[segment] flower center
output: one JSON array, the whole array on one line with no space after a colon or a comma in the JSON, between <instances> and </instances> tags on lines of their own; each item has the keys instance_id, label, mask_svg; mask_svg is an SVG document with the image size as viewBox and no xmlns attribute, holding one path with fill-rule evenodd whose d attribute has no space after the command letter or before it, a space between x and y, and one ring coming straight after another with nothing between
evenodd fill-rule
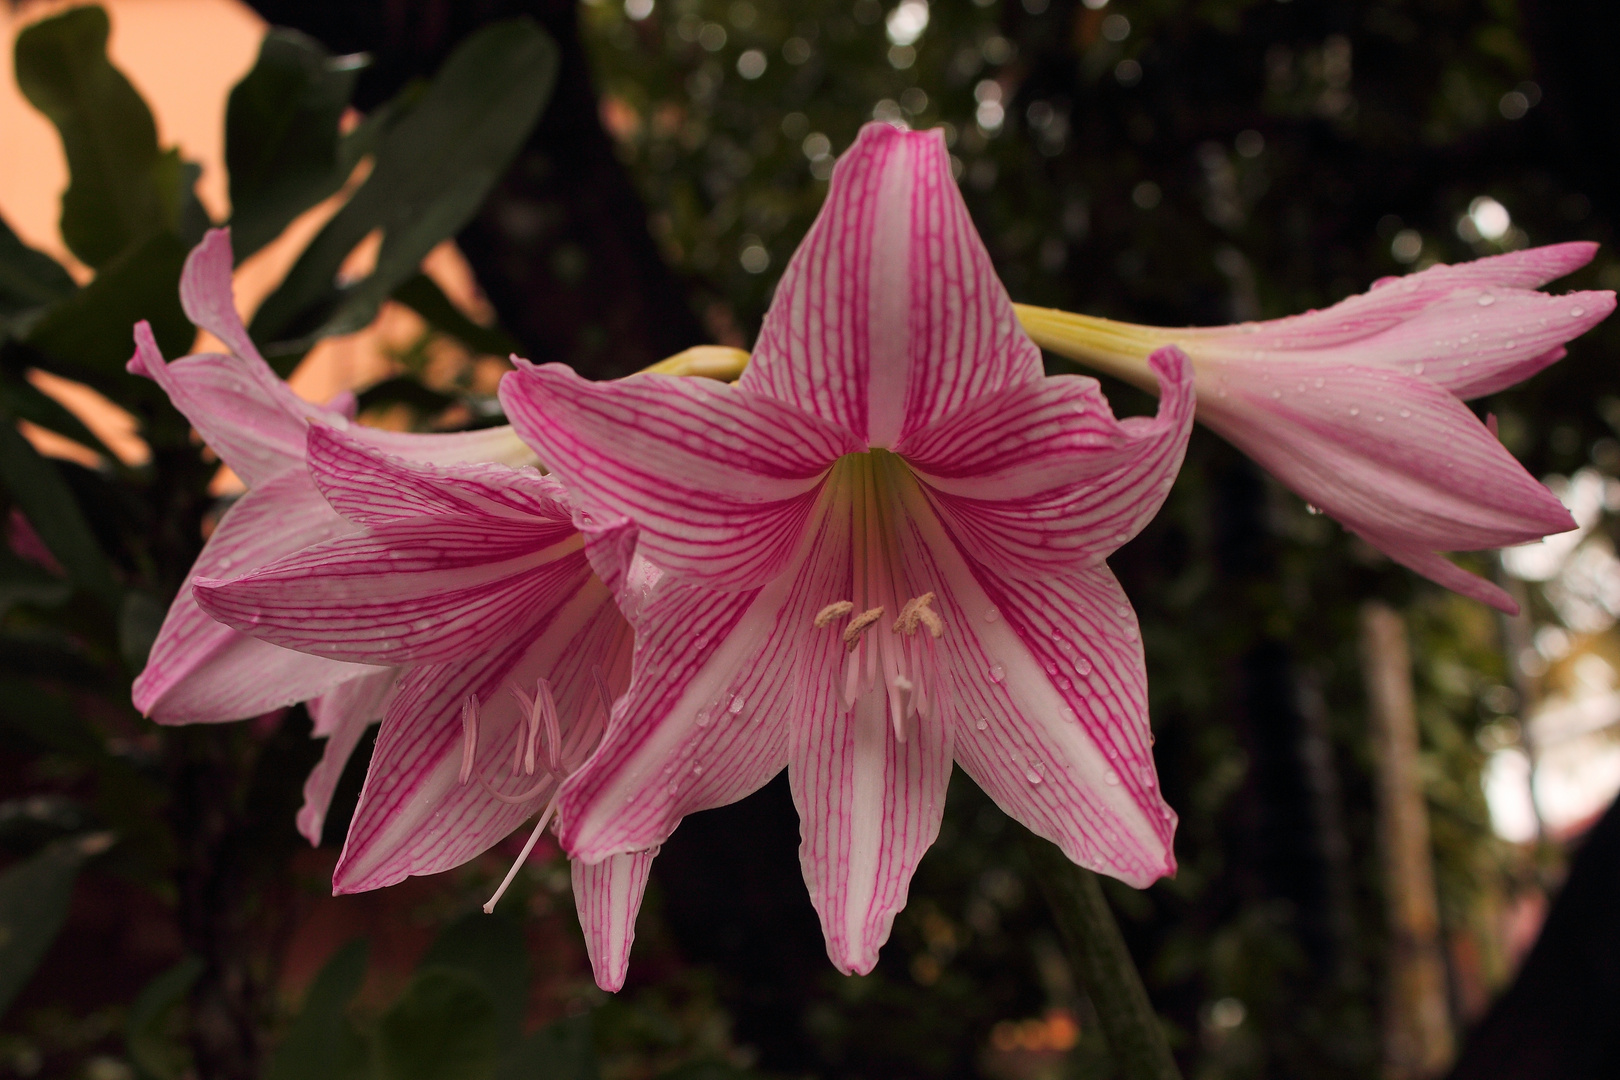
<instances>
[{"instance_id":1,"label":"flower center","mask_svg":"<svg viewBox=\"0 0 1620 1080\"><path fill-rule=\"evenodd\" d=\"M904 489L917 483L902 459L887 450L846 455L835 464L829 479L832 514L848 513L852 598L835 598L818 611L812 620L814 627L838 633L847 653L842 674L844 704L853 710L857 700L870 693L883 693L895 739L905 741L910 718L930 719L938 706L934 642L945 633L945 621L935 607L936 593L918 589L917 580L928 572L905 507Z\"/></svg>"}]
</instances>

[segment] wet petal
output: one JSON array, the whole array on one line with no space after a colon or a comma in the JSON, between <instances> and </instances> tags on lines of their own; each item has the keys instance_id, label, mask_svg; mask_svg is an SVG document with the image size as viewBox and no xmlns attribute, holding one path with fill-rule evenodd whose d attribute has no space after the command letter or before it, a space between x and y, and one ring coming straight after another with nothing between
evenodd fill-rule
<instances>
[{"instance_id":1,"label":"wet petal","mask_svg":"<svg viewBox=\"0 0 1620 1080\"><path fill-rule=\"evenodd\" d=\"M593 865L572 859L571 872L576 908L597 985L605 991L616 992L622 989L626 977L636 920L657 848L650 850L611 856Z\"/></svg>"}]
</instances>

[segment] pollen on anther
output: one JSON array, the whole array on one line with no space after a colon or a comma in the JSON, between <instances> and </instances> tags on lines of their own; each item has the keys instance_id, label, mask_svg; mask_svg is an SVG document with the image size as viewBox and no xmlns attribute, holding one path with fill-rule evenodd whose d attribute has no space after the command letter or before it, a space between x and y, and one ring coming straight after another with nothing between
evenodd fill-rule
<instances>
[{"instance_id":1,"label":"pollen on anther","mask_svg":"<svg viewBox=\"0 0 1620 1080\"><path fill-rule=\"evenodd\" d=\"M895 632L910 635L915 634L919 626L926 626L935 639L943 635L943 622L939 615L931 609L931 605L935 599L934 592L927 592L906 602L893 626Z\"/></svg>"},{"instance_id":2,"label":"pollen on anther","mask_svg":"<svg viewBox=\"0 0 1620 1080\"><path fill-rule=\"evenodd\" d=\"M877 607L862 612L851 619L842 634L842 638L848 649L853 651L865 630L883 616L885 608Z\"/></svg>"},{"instance_id":3,"label":"pollen on anther","mask_svg":"<svg viewBox=\"0 0 1620 1080\"><path fill-rule=\"evenodd\" d=\"M813 619L813 625L817 628L823 628L836 619L846 616L854 610L853 602L845 600L829 604L819 611Z\"/></svg>"}]
</instances>

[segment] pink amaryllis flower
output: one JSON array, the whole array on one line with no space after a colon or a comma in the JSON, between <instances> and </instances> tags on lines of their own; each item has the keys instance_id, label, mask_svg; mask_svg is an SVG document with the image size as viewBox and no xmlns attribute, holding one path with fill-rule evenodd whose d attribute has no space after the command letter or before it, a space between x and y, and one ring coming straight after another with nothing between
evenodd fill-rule
<instances>
[{"instance_id":1,"label":"pink amaryllis flower","mask_svg":"<svg viewBox=\"0 0 1620 1080\"><path fill-rule=\"evenodd\" d=\"M587 863L659 844L687 813L743 798L786 765L802 826L801 864L835 964L847 973L871 970L920 857L937 835L953 758L1007 811L1079 862L1141 886L1172 870L1174 815L1159 795L1150 749L1142 650L1132 608L1103 560L1156 512L1179 466L1192 420L1190 373L1173 348L1153 359L1165 397L1158 417L1115 420L1093 379L1043 376L1040 354L1021 330L956 189L940 135L868 125L836 167L825 206L782 278L748 369L735 387L641 375L613 383L588 383L560 365L519 366L500 391L512 423L593 515L628 517L639 528L639 553L663 573L639 612L633 680L597 755L565 784L559 808L563 846Z\"/></svg>"},{"instance_id":2,"label":"pink amaryllis flower","mask_svg":"<svg viewBox=\"0 0 1620 1080\"><path fill-rule=\"evenodd\" d=\"M1153 390L1148 357L1169 343L1184 349L1192 362L1198 394L1197 416L1305 499L1402 565L1459 592L1511 613L1518 608L1506 591L1458 567L1439 552L1481 550L1523 543L1576 527L1560 501L1525 471L1463 402L1516 384L1564 356L1564 344L1606 317L1616 305L1613 292L1586 291L1554 296L1536 290L1589 262L1596 245L1568 242L1382 280L1369 291L1321 311L1260 323L1181 329L1147 327L1020 305L1017 316L1038 345Z\"/></svg>"},{"instance_id":3,"label":"pink amaryllis flower","mask_svg":"<svg viewBox=\"0 0 1620 1080\"><path fill-rule=\"evenodd\" d=\"M166 363L145 321L135 327L136 350L128 370L155 380L203 439L249 488L220 520L170 608L132 693L136 707L160 724L236 721L309 700L316 736L327 738L324 758L310 776L297 825L310 842L318 844L327 806L344 765L367 726L380 718L395 681L392 671L293 652L244 635L210 618L196 606L190 579L236 575L322 540L357 530L327 504L304 467L306 433L311 420L347 430L388 453L417 460L534 462L533 453L507 428L443 435L415 435L358 427L342 407L321 407L299 399L269 367L247 333L233 303L229 230L211 230L187 259L181 279L181 301L188 318L220 340L229 353L202 353Z\"/></svg>"},{"instance_id":4,"label":"pink amaryllis flower","mask_svg":"<svg viewBox=\"0 0 1620 1080\"><path fill-rule=\"evenodd\" d=\"M336 893L363 891L457 866L492 846L528 818L540 815L522 854L486 909L492 908L549 823L559 783L595 749L612 707L628 680L633 637L608 585L593 569L593 560L624 589L623 529L582 534L558 482L535 471L494 464L424 465L381 454L353 434L315 425L309 431L308 471L320 493L353 529L226 581L198 579L192 588L203 609L222 622L278 646L340 662L378 665L400 671L334 880ZM599 982L608 990L622 986L633 922L654 850L643 850L574 869L576 898Z\"/></svg>"}]
</instances>

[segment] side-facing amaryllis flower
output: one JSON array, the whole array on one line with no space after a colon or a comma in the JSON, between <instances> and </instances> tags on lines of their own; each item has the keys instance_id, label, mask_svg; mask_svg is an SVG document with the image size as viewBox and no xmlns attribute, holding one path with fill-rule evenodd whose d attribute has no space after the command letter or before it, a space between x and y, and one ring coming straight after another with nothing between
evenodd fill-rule
<instances>
[{"instance_id":1,"label":"side-facing amaryllis flower","mask_svg":"<svg viewBox=\"0 0 1620 1080\"><path fill-rule=\"evenodd\" d=\"M1439 552L1489 549L1526 542L1575 527L1563 505L1507 452L1494 433L1461 402L1507 388L1563 357L1566 343L1606 317L1616 305L1612 291L1543 294L1537 288L1586 264L1596 251L1593 244L1567 242L1381 280L1371 290L1326 309L1274 321L1205 328L1156 328L1019 305L1018 317L1037 344L1153 390L1148 356L1169 343L1184 349L1193 364L1198 395L1197 416L1300 495L1396 561L1441 584L1509 612L1518 610L1507 592L1451 563Z\"/></svg>"},{"instance_id":2,"label":"side-facing amaryllis flower","mask_svg":"<svg viewBox=\"0 0 1620 1080\"><path fill-rule=\"evenodd\" d=\"M166 363L146 322L135 326L136 349L128 370L155 380L205 441L248 487L212 532L188 578L221 577L244 572L316 542L357 529L328 505L304 468L306 434L311 420L343 429L386 452L414 460L534 463L533 453L507 427L440 436L397 433L353 425L343 408L316 406L296 396L266 363L248 335L233 303L229 230L211 230L187 259L180 283L182 307L193 323L221 340L229 354L203 353ZM380 719L394 680L390 671L288 651L242 634L210 618L196 606L189 578L174 600L132 693L136 707L161 724L237 721L302 701L311 701L316 735L327 738L325 757L310 776L297 824L310 843L318 843L328 802L347 759L368 724Z\"/></svg>"},{"instance_id":3,"label":"side-facing amaryllis flower","mask_svg":"<svg viewBox=\"0 0 1620 1080\"><path fill-rule=\"evenodd\" d=\"M659 844L687 813L739 799L787 766L802 828L801 863L834 961L843 971L870 971L921 856L937 834L953 757L1004 809L1078 861L1141 886L1172 870L1173 813L1159 795L1149 744L1142 650L1132 608L1103 561L1156 511L1179 466L1191 423L1190 374L1173 348L1154 359L1165 397L1158 417L1115 420L1093 379L1043 376L1039 352L1022 332L956 189L941 136L868 125L836 167L825 206L782 278L748 369L735 387L649 376L592 384L559 365L522 366L503 381L501 398L515 426L593 514L622 515L639 527L639 553L664 572L638 616L634 678L597 755L563 787L560 837L575 858L593 861Z\"/></svg>"},{"instance_id":4,"label":"side-facing amaryllis flower","mask_svg":"<svg viewBox=\"0 0 1620 1080\"><path fill-rule=\"evenodd\" d=\"M613 704L628 682L633 637L608 585L593 569L593 560L622 589L624 528L586 535L576 528L564 489L535 469L491 464L422 465L379 453L357 435L316 424L308 432L308 474L325 500L351 529L224 582L198 578L192 588L202 609L234 628L281 647L343 663L376 665L399 673L334 880L336 893L370 890L459 865L491 847L536 813L540 818L497 899L537 842L552 813L558 786L596 747ZM622 985L634 920L654 851L645 850L574 868L576 898L598 981L609 990Z\"/></svg>"}]
</instances>

